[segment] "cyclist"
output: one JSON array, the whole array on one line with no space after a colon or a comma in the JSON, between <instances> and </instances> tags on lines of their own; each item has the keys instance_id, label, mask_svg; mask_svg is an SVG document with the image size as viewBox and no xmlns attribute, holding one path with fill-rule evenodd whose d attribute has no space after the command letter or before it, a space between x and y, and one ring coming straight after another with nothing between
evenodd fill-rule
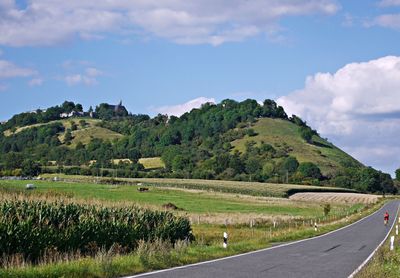
<instances>
[{"instance_id":1,"label":"cyclist","mask_svg":"<svg viewBox=\"0 0 400 278\"><path fill-rule=\"evenodd\" d=\"M387 211L386 211L384 215L384 221L385 227L388 223L389 219L389 215Z\"/></svg>"}]
</instances>

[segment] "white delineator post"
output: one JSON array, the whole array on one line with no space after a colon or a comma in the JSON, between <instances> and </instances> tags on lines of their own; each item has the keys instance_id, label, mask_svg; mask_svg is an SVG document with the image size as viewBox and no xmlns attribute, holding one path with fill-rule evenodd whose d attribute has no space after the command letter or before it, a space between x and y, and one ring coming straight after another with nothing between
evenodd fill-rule
<instances>
[{"instance_id":1,"label":"white delineator post","mask_svg":"<svg viewBox=\"0 0 400 278\"><path fill-rule=\"evenodd\" d=\"M396 235L398 235L398 230L399 226L397 224L396 226Z\"/></svg>"},{"instance_id":2,"label":"white delineator post","mask_svg":"<svg viewBox=\"0 0 400 278\"><path fill-rule=\"evenodd\" d=\"M318 231L318 226L316 221L314 224L314 227L315 231Z\"/></svg>"},{"instance_id":3,"label":"white delineator post","mask_svg":"<svg viewBox=\"0 0 400 278\"><path fill-rule=\"evenodd\" d=\"M223 234L223 247L226 248L227 248L228 242L228 235L225 231Z\"/></svg>"},{"instance_id":4,"label":"white delineator post","mask_svg":"<svg viewBox=\"0 0 400 278\"><path fill-rule=\"evenodd\" d=\"M394 241L395 237L393 236L391 236L390 245L390 251L393 251L394 249Z\"/></svg>"}]
</instances>

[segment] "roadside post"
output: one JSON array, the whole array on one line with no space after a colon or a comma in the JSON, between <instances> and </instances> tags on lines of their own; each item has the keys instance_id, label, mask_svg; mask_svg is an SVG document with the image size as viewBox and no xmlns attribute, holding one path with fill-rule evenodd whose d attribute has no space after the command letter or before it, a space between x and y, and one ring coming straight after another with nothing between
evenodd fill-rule
<instances>
[{"instance_id":1,"label":"roadside post","mask_svg":"<svg viewBox=\"0 0 400 278\"><path fill-rule=\"evenodd\" d=\"M225 231L223 234L223 248L227 248L228 240L228 235Z\"/></svg>"},{"instance_id":2,"label":"roadside post","mask_svg":"<svg viewBox=\"0 0 400 278\"><path fill-rule=\"evenodd\" d=\"M396 225L396 235L398 235L398 225Z\"/></svg>"},{"instance_id":3,"label":"roadside post","mask_svg":"<svg viewBox=\"0 0 400 278\"><path fill-rule=\"evenodd\" d=\"M318 229L318 226L316 221L314 224L314 229L317 233Z\"/></svg>"},{"instance_id":4,"label":"roadside post","mask_svg":"<svg viewBox=\"0 0 400 278\"><path fill-rule=\"evenodd\" d=\"M391 236L390 245L390 251L393 251L394 249L394 241L395 237L393 236Z\"/></svg>"}]
</instances>

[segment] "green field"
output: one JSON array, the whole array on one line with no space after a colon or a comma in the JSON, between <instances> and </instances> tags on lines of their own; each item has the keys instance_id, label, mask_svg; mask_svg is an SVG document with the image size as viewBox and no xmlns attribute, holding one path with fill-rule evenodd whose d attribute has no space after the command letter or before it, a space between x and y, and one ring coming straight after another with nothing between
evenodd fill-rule
<instances>
[{"instance_id":1,"label":"green field","mask_svg":"<svg viewBox=\"0 0 400 278\"><path fill-rule=\"evenodd\" d=\"M170 189L159 187L150 187L150 190L146 192L140 192L136 189L140 186L116 185L86 183L75 183L42 181L33 181L37 188L33 193L58 192L63 193L78 198L90 200L94 199L115 202L132 202L141 205L148 205L162 209L162 205L169 203L175 204L181 211L189 213L252 213L259 214L300 216L305 217L323 217L323 210L320 204L306 204L303 202L268 202L268 199L246 198L239 198L235 195L228 195L211 193L204 191L197 191ZM24 189L27 181L0 181L0 186L9 188ZM335 207L336 210L341 207Z\"/></svg>"},{"instance_id":2,"label":"green field","mask_svg":"<svg viewBox=\"0 0 400 278\"><path fill-rule=\"evenodd\" d=\"M93 182L93 180L109 182L116 181L123 183L135 184L140 183L147 186L168 187L173 187L185 189L191 189L207 191L249 195L253 196L274 197L286 197L294 193L301 192L354 192L353 190L341 188L303 185L287 184L277 184L254 182L243 182L233 181L211 180L185 179L148 178L117 178L112 180L105 178L96 179L96 178L88 176L71 175L57 174L43 174L42 177L50 179L56 177L71 181L82 182Z\"/></svg>"},{"instance_id":3,"label":"green field","mask_svg":"<svg viewBox=\"0 0 400 278\"><path fill-rule=\"evenodd\" d=\"M123 207L134 204L161 210L164 203L173 203L179 208L172 213L192 218L192 228L196 241L188 246L181 243L172 247L169 243L156 242L139 244L138 249L126 254L111 250L99 250L93 258L74 254L67 255L56 253L49 257L45 257L39 266L20 266L24 262L17 258L0 261L7 268L0 268L0 276L13 277L50 277L54 276L75 277L114 277L185 264L241 253L266 247L273 243L293 240L313 236L333 230L359 218L380 205L366 209L365 205L332 204L329 216L325 218L323 205L319 203L294 201L282 198L261 197L238 194L229 194L206 190L184 189L190 181L208 185L211 181L201 181L168 180L160 186L151 186L148 180L140 180L141 185L127 185L95 184L92 177L79 177L80 182L46 181L0 181L0 202L11 199L22 200L36 200L50 202L62 202L94 205L99 208L112 206ZM198 224L196 220L198 215L203 220L219 217L225 219L238 216L245 217L245 222L234 224L210 224L206 221ZM221 248L221 234L226 231L230 234L230 244L228 249ZM294 185L269 185L252 183L250 187L253 191L262 186L282 186L286 189ZM316 232L309 223L318 219L321 228ZM230 182L214 183L220 181L213 181L212 185L229 187ZM25 190L26 183L34 183L37 189ZM149 186L148 192L139 192L137 188ZM262 222L251 217L272 217ZM180 188L173 188L169 186L171 182L177 183ZM152 180L152 185L160 184L160 180ZM236 183L235 187L244 186L248 183ZM256 220L253 226L249 226L249 220ZM272 219L278 221L275 228Z\"/></svg>"},{"instance_id":4,"label":"green field","mask_svg":"<svg viewBox=\"0 0 400 278\"><path fill-rule=\"evenodd\" d=\"M263 118L257 121L251 128L258 134L252 137L246 136L244 138L233 141L234 150L238 150L244 153L246 141L255 141L258 145L262 142L268 143L277 149L286 150L300 162L312 162L318 165L323 173L326 175L342 167L341 163L348 161L358 164L361 164L350 156L325 140L317 136L313 136L313 140L317 144L306 144L300 135L298 126L288 121L279 119Z\"/></svg>"}]
</instances>

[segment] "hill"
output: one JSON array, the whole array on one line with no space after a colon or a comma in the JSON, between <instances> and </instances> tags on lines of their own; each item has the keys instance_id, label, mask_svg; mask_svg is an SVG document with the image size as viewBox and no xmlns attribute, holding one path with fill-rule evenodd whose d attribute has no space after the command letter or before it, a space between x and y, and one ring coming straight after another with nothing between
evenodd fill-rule
<instances>
[{"instance_id":1,"label":"hill","mask_svg":"<svg viewBox=\"0 0 400 278\"><path fill-rule=\"evenodd\" d=\"M271 100L267 100L261 105L254 100L239 101L225 100L218 104L208 103L179 117L158 115L153 118L146 115L129 115L125 109L116 109L119 105L100 104L95 110L84 112L81 105L70 102L41 111L17 114L4 124L0 125L0 175L36 175L42 171L116 177L141 178L175 178L208 179L325 185L353 188L359 191L376 192L391 192L395 190L390 176L365 166L323 138L297 116L288 117L283 109ZM45 167L55 163L58 167ZM68 119L60 119L68 115Z\"/></svg>"},{"instance_id":2,"label":"hill","mask_svg":"<svg viewBox=\"0 0 400 278\"><path fill-rule=\"evenodd\" d=\"M345 165L354 165L361 168L361 163L326 140L317 135L313 135L312 140L312 144L306 142L301 136L301 127L289 121L281 119L261 118L252 127L255 133L255 136L246 136L232 142L233 150L237 150L241 152L245 152L245 146L250 142L254 142L259 146L262 142L266 142L276 148L282 151L287 150L290 156L295 157L300 163L305 162L314 162L321 170L323 175L328 176L333 175L342 169Z\"/></svg>"}]
</instances>

